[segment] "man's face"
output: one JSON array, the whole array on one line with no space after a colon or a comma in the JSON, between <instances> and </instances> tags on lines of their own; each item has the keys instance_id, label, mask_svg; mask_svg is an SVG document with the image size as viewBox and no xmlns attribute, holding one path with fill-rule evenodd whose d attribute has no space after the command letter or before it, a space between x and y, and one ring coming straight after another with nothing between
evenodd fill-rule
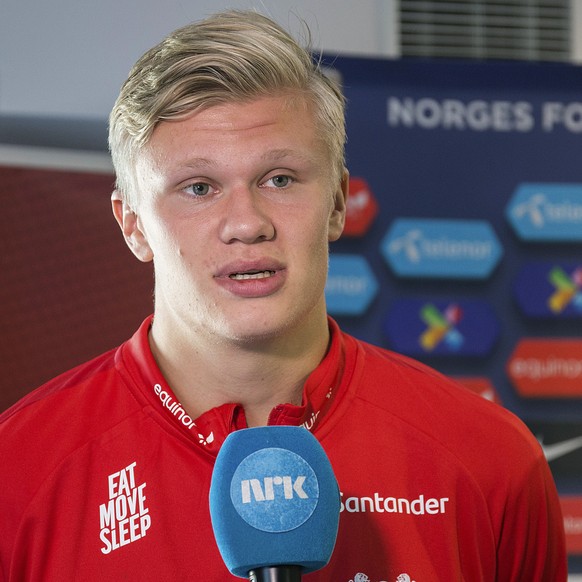
<instances>
[{"instance_id":1,"label":"man's face","mask_svg":"<svg viewBox=\"0 0 582 582\"><path fill-rule=\"evenodd\" d=\"M183 119L160 123L154 132L147 149L137 162L138 206L133 218L118 205L115 211L130 247L141 260L153 260L155 273L156 319L162 317L180 333L207 333L213 337L245 342L280 335L287 329L319 321L325 312L324 289L327 274L328 242L339 237L343 228L347 177L335 178L326 148L318 136L311 111L303 99L280 96L262 98L249 102L214 106Z\"/></svg>"}]
</instances>

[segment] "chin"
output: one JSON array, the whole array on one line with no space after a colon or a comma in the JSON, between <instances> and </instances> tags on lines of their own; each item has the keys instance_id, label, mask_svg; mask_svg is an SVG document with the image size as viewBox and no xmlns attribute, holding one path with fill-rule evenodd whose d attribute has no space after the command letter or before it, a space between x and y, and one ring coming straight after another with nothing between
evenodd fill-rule
<instances>
[{"instance_id":1,"label":"chin","mask_svg":"<svg viewBox=\"0 0 582 582\"><path fill-rule=\"evenodd\" d=\"M267 342L271 342L284 336L295 328L297 323L290 312L284 316L269 316L266 312L260 315L252 314L242 318L240 313L235 317L224 321L224 325L222 331L218 333L224 338L236 344L243 346L259 345Z\"/></svg>"},{"instance_id":2,"label":"chin","mask_svg":"<svg viewBox=\"0 0 582 582\"><path fill-rule=\"evenodd\" d=\"M286 328L280 327L271 326L254 326L235 329L231 328L224 334L232 342L241 346L246 346L259 345L267 342L271 342L280 337L284 332Z\"/></svg>"}]
</instances>

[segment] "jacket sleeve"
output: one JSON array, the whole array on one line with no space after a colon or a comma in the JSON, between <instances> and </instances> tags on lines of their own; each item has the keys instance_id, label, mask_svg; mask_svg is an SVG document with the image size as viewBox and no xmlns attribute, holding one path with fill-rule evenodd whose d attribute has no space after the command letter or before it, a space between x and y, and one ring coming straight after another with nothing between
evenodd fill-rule
<instances>
[{"instance_id":1,"label":"jacket sleeve","mask_svg":"<svg viewBox=\"0 0 582 582\"><path fill-rule=\"evenodd\" d=\"M521 479L517 480L506 500L500 537L498 541L498 571L497 582L566 582L568 576L564 526L561 508L555 485L548 465L539 446L539 450Z\"/></svg>"}]
</instances>

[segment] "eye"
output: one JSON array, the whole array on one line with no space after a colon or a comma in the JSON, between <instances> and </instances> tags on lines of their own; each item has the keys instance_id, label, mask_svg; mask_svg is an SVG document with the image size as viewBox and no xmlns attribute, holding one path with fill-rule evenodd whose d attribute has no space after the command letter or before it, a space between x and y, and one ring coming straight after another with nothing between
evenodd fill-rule
<instances>
[{"instance_id":1,"label":"eye","mask_svg":"<svg viewBox=\"0 0 582 582\"><path fill-rule=\"evenodd\" d=\"M265 183L267 186L271 186L278 189L285 188L291 184L293 180L290 176L284 175L276 175L266 181Z\"/></svg>"},{"instance_id":2,"label":"eye","mask_svg":"<svg viewBox=\"0 0 582 582\"><path fill-rule=\"evenodd\" d=\"M211 188L209 184L202 182L197 182L189 185L184 188L183 191L195 197L204 197L210 192Z\"/></svg>"}]
</instances>

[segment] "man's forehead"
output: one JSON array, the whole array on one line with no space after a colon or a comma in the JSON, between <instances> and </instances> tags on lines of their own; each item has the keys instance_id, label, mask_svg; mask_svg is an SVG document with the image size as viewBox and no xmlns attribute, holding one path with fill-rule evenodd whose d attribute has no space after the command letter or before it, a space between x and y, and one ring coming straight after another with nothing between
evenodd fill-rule
<instances>
[{"instance_id":1,"label":"man's forehead","mask_svg":"<svg viewBox=\"0 0 582 582\"><path fill-rule=\"evenodd\" d=\"M248 126L252 126L263 119L268 119L273 116L284 116L295 115L300 116L304 123L313 122L315 119L311 102L304 95L289 91L270 95L262 95L247 99L211 101L190 110L186 110L177 116L161 119L155 125L154 134L158 128L177 122L192 120L197 120L203 125L207 123L212 126L227 129L244 129Z\"/></svg>"},{"instance_id":2,"label":"man's forehead","mask_svg":"<svg viewBox=\"0 0 582 582\"><path fill-rule=\"evenodd\" d=\"M267 97L254 101L219 104L178 117L160 121L143 149L143 153L155 160L164 161L166 148L178 148L190 143L194 157L200 157L200 165L204 164L205 153L212 148L223 149L238 143L238 139L248 139L266 147L264 152L258 152L263 157L275 160L287 157L306 155L301 153L307 145L311 148L319 146L318 131L311 111L298 101L296 107L288 107L286 98L276 97ZM208 161L212 161L212 156L208 156Z\"/></svg>"}]
</instances>

